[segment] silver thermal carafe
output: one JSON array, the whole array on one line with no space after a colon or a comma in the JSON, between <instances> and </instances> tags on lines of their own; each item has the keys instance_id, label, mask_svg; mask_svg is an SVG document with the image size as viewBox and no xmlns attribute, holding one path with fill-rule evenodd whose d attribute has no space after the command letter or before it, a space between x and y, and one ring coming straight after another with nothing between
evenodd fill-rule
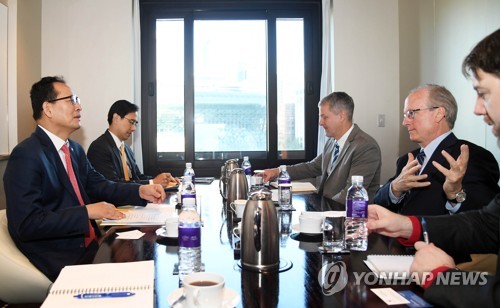
<instances>
[{"instance_id":1,"label":"silver thermal carafe","mask_svg":"<svg viewBox=\"0 0 500 308\"><path fill-rule=\"evenodd\" d=\"M229 182L231 171L239 167L238 164L238 159L230 159L225 162L225 163L221 168L221 174L219 184L220 193L224 200L224 202L227 198L227 195Z\"/></svg>"},{"instance_id":2,"label":"silver thermal carafe","mask_svg":"<svg viewBox=\"0 0 500 308\"><path fill-rule=\"evenodd\" d=\"M244 270L250 270L262 272L271 272L279 270L279 229L276 209L271 199L271 193L267 190L261 190L252 192L250 197L246 204L242 220L241 243L241 265Z\"/></svg>"}]
</instances>

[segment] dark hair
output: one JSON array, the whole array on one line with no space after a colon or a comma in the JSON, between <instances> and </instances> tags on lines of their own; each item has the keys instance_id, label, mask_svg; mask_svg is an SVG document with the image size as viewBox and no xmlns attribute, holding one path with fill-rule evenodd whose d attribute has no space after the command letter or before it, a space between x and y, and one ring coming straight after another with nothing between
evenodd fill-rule
<instances>
[{"instance_id":1,"label":"dark hair","mask_svg":"<svg viewBox=\"0 0 500 308\"><path fill-rule=\"evenodd\" d=\"M328 104L330 111L331 111L337 114L341 110L345 110L346 114L349 121L352 122L353 115L354 109L354 103L352 98L347 93L343 92L333 92L322 99L318 105L319 106L326 104Z\"/></svg>"},{"instance_id":2,"label":"dark hair","mask_svg":"<svg viewBox=\"0 0 500 308\"><path fill-rule=\"evenodd\" d=\"M108 118L107 118L109 125L111 125L113 116L115 113L119 115L122 119L123 118L128 114L132 112L136 112L140 109L139 108L138 106L126 100L118 100L111 106L109 111L108 114Z\"/></svg>"},{"instance_id":3,"label":"dark hair","mask_svg":"<svg viewBox=\"0 0 500 308\"><path fill-rule=\"evenodd\" d=\"M66 83L62 76L49 76L41 78L41 80L32 85L32 87L30 91L30 95L33 112L33 117L36 121L42 117L43 103L50 100L56 99L58 94L55 90L53 84L57 82Z\"/></svg>"},{"instance_id":4,"label":"dark hair","mask_svg":"<svg viewBox=\"0 0 500 308\"><path fill-rule=\"evenodd\" d=\"M477 78L477 70L480 69L487 73L493 74L500 78L500 29L498 29L479 42L465 58L462 65L462 71L465 76L470 77L472 75Z\"/></svg>"}]
</instances>

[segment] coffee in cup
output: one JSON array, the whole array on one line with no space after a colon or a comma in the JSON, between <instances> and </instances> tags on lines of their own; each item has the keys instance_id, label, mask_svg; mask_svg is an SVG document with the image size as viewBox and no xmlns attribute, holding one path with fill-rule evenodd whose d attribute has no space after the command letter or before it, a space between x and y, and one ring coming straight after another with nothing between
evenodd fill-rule
<instances>
[{"instance_id":1,"label":"coffee in cup","mask_svg":"<svg viewBox=\"0 0 500 308\"><path fill-rule=\"evenodd\" d=\"M184 293L186 297L186 307L206 307L210 308L221 307L223 303L225 282L224 277L216 273L204 272L197 272L184 276L183 281Z\"/></svg>"}]
</instances>

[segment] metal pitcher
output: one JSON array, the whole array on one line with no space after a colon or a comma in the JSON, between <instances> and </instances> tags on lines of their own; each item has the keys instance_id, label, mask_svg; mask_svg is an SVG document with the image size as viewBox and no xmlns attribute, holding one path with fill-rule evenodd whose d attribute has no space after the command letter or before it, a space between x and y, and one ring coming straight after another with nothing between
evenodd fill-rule
<instances>
[{"instance_id":1,"label":"metal pitcher","mask_svg":"<svg viewBox=\"0 0 500 308\"><path fill-rule=\"evenodd\" d=\"M225 163L221 168L221 174L219 184L220 193L224 200L228 199L227 198L227 195L230 176L232 170L239 167L238 164L238 159L230 159L225 162Z\"/></svg>"},{"instance_id":2,"label":"metal pitcher","mask_svg":"<svg viewBox=\"0 0 500 308\"><path fill-rule=\"evenodd\" d=\"M252 193L245 207L242 220L241 243L241 262L242 268L255 271L264 272L271 272L279 270L279 231L277 215L275 207L271 199L271 195L270 191L260 190Z\"/></svg>"},{"instance_id":3,"label":"metal pitcher","mask_svg":"<svg viewBox=\"0 0 500 308\"><path fill-rule=\"evenodd\" d=\"M248 184L244 169L240 168L236 168L231 171L229 177L227 193L227 206L229 207L231 203L235 200L242 199L246 200L248 197Z\"/></svg>"}]
</instances>

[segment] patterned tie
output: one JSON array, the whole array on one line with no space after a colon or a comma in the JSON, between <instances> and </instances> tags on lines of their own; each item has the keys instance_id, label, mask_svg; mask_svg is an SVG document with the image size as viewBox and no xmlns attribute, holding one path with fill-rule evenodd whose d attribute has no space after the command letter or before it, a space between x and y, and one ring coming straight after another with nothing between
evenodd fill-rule
<instances>
[{"instance_id":1,"label":"patterned tie","mask_svg":"<svg viewBox=\"0 0 500 308\"><path fill-rule=\"evenodd\" d=\"M130 181L129 169L127 164L125 151L124 148L124 144L122 143L120 147L121 157L124 176L125 181Z\"/></svg>"},{"instance_id":2,"label":"patterned tie","mask_svg":"<svg viewBox=\"0 0 500 308\"><path fill-rule=\"evenodd\" d=\"M65 155L65 159L67 170L68 175L71 183L81 206L84 206L84 202L77 182L76 176L73 168L69 150L67 142L61 148L61 149ZM96 238L94 230L89 219L89 232L85 234L85 248Z\"/></svg>"},{"instance_id":3,"label":"patterned tie","mask_svg":"<svg viewBox=\"0 0 500 308\"><path fill-rule=\"evenodd\" d=\"M336 142L335 141L334 149L330 166L329 175L332 172L335 165L335 163L339 155L339 149L340 151L339 144Z\"/></svg>"},{"instance_id":4,"label":"patterned tie","mask_svg":"<svg viewBox=\"0 0 500 308\"><path fill-rule=\"evenodd\" d=\"M417 155L416 158L419 164L419 165L423 166L424 161L426 157L425 153L423 147ZM422 169L421 168L419 172L417 172L417 176L420 172L421 174Z\"/></svg>"}]
</instances>

